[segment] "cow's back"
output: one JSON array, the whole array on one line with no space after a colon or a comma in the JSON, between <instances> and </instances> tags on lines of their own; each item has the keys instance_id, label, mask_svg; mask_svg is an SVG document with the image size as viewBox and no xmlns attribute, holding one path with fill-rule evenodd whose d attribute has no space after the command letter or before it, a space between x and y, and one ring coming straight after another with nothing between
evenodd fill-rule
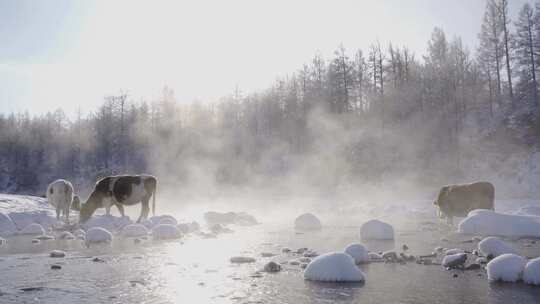
<instances>
[{"instance_id":1,"label":"cow's back","mask_svg":"<svg viewBox=\"0 0 540 304\"><path fill-rule=\"evenodd\" d=\"M447 212L454 216L466 216L471 210L478 209L494 209L494 186L488 182L478 182L474 183L448 186L448 194L446 197Z\"/></svg>"},{"instance_id":2,"label":"cow's back","mask_svg":"<svg viewBox=\"0 0 540 304\"><path fill-rule=\"evenodd\" d=\"M73 198L74 191L72 184L68 181L60 179L51 183L47 188L46 197L49 203L55 207L59 204L70 204Z\"/></svg>"}]
</instances>

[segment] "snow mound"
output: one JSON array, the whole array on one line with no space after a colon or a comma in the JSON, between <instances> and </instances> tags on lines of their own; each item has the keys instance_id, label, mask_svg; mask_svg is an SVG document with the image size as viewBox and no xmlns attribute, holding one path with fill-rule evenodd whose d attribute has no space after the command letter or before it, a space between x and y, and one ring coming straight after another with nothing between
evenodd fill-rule
<instances>
[{"instance_id":1,"label":"snow mound","mask_svg":"<svg viewBox=\"0 0 540 304\"><path fill-rule=\"evenodd\" d=\"M225 225L231 224L235 224L243 226L248 226L257 225L258 223L255 217L245 212L231 212L223 213L212 211L204 213L204 218L207 224L210 226L218 224Z\"/></svg>"},{"instance_id":2,"label":"snow mound","mask_svg":"<svg viewBox=\"0 0 540 304\"><path fill-rule=\"evenodd\" d=\"M522 257L518 255L514 254L503 254L490 261L487 265L487 269L488 279L492 281L515 282L521 279L523 274L524 268L526 264L526 260Z\"/></svg>"},{"instance_id":3,"label":"snow mound","mask_svg":"<svg viewBox=\"0 0 540 304\"><path fill-rule=\"evenodd\" d=\"M354 259L355 264L357 264L369 262L370 258L366 249L364 245L360 244L350 244L345 248L344 252L349 255Z\"/></svg>"},{"instance_id":4,"label":"snow mound","mask_svg":"<svg viewBox=\"0 0 540 304\"><path fill-rule=\"evenodd\" d=\"M58 222L55 217L52 216L48 213L44 211L29 211L25 212L13 212L9 213L9 216L18 229L21 230L29 225L34 223L39 224L47 229L54 225Z\"/></svg>"},{"instance_id":5,"label":"snow mound","mask_svg":"<svg viewBox=\"0 0 540 304\"><path fill-rule=\"evenodd\" d=\"M87 244L91 243L95 243L110 242L113 240L113 235L106 229L102 227L91 227L86 233L86 242Z\"/></svg>"},{"instance_id":6,"label":"snow mound","mask_svg":"<svg viewBox=\"0 0 540 304\"><path fill-rule=\"evenodd\" d=\"M121 217L117 217L110 215L100 215L92 217L86 222L82 225L84 229L89 229L95 227L100 227L106 229L110 231L115 231L120 229L127 225L132 224L132 222L128 216Z\"/></svg>"},{"instance_id":7,"label":"snow mound","mask_svg":"<svg viewBox=\"0 0 540 304\"><path fill-rule=\"evenodd\" d=\"M353 258L347 254L343 253L339 253L328 253L317 257L308 264L304 272L304 277L306 280L332 282L361 282L365 281L366 276L355 264Z\"/></svg>"},{"instance_id":8,"label":"snow mound","mask_svg":"<svg viewBox=\"0 0 540 304\"><path fill-rule=\"evenodd\" d=\"M17 229L17 228L13 222L10 217L3 213L0 213L0 235L3 236L10 236L16 233Z\"/></svg>"},{"instance_id":9,"label":"snow mound","mask_svg":"<svg viewBox=\"0 0 540 304\"><path fill-rule=\"evenodd\" d=\"M178 228L174 225L168 224L159 224L152 229L152 237L155 239L172 239L179 238L183 235L182 234Z\"/></svg>"},{"instance_id":10,"label":"snow mound","mask_svg":"<svg viewBox=\"0 0 540 304\"><path fill-rule=\"evenodd\" d=\"M28 235L43 235L45 234L45 230L42 225L35 223L34 223L23 228L19 233L19 234Z\"/></svg>"},{"instance_id":11,"label":"snow mound","mask_svg":"<svg viewBox=\"0 0 540 304\"><path fill-rule=\"evenodd\" d=\"M454 268L459 267L464 265L467 259L467 254L463 253L457 253L455 254L447 255L443 258L442 262L442 266L445 267Z\"/></svg>"},{"instance_id":12,"label":"snow mound","mask_svg":"<svg viewBox=\"0 0 540 304\"><path fill-rule=\"evenodd\" d=\"M500 255L510 253L514 254L518 254L517 250L505 242L500 239L496 237L487 237L478 243L478 249L480 253L487 257L496 257Z\"/></svg>"},{"instance_id":13,"label":"snow mound","mask_svg":"<svg viewBox=\"0 0 540 304\"><path fill-rule=\"evenodd\" d=\"M499 213L489 210L474 210L469 213L467 217L460 222L458 228L458 232L469 234L491 235L506 236L519 236L540 237L540 217L534 216L515 215L509 214Z\"/></svg>"},{"instance_id":14,"label":"snow mound","mask_svg":"<svg viewBox=\"0 0 540 304\"><path fill-rule=\"evenodd\" d=\"M540 285L540 258L536 258L527 262L524 269L523 276L523 281L528 284L539 285Z\"/></svg>"},{"instance_id":15,"label":"snow mound","mask_svg":"<svg viewBox=\"0 0 540 304\"><path fill-rule=\"evenodd\" d=\"M68 231L65 231L61 233L58 237L59 239L66 240L71 240L75 239L75 237L72 233Z\"/></svg>"},{"instance_id":16,"label":"snow mound","mask_svg":"<svg viewBox=\"0 0 540 304\"><path fill-rule=\"evenodd\" d=\"M460 253L464 253L464 250L459 248L452 248L454 249L449 249L445 251L445 255L452 255Z\"/></svg>"},{"instance_id":17,"label":"snow mound","mask_svg":"<svg viewBox=\"0 0 540 304\"><path fill-rule=\"evenodd\" d=\"M193 233L191 232L199 231L200 229L200 225L196 222L194 221L190 223L181 223L177 225L178 229L184 234Z\"/></svg>"},{"instance_id":18,"label":"snow mound","mask_svg":"<svg viewBox=\"0 0 540 304\"><path fill-rule=\"evenodd\" d=\"M318 230L322 228L322 224L320 220L314 215L310 213L306 213L299 216L295 219L295 229L304 230Z\"/></svg>"},{"instance_id":19,"label":"snow mound","mask_svg":"<svg viewBox=\"0 0 540 304\"><path fill-rule=\"evenodd\" d=\"M73 232L73 233L76 237L85 236L86 234L86 232L82 229L78 229Z\"/></svg>"},{"instance_id":20,"label":"snow mound","mask_svg":"<svg viewBox=\"0 0 540 304\"><path fill-rule=\"evenodd\" d=\"M360 234L362 239L367 240L394 240L394 230L392 226L379 220L374 219L364 223L360 229Z\"/></svg>"},{"instance_id":21,"label":"snow mound","mask_svg":"<svg viewBox=\"0 0 540 304\"><path fill-rule=\"evenodd\" d=\"M121 233L122 236L127 238L130 237L139 237L148 235L148 230L145 225L139 224L130 224L128 225L123 227Z\"/></svg>"}]
</instances>

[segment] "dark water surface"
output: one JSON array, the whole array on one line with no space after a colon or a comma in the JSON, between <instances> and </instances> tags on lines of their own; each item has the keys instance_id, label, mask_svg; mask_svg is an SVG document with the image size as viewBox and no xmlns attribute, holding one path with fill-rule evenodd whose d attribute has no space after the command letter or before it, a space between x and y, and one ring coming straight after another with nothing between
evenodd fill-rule
<instances>
[{"instance_id":1,"label":"dark water surface","mask_svg":"<svg viewBox=\"0 0 540 304\"><path fill-rule=\"evenodd\" d=\"M137 245L131 240L116 239L111 246L83 247L81 241L44 241L34 245L28 237L11 238L0 249L0 303L259 303L540 303L540 288L518 283L489 283L484 270L464 271L445 271L441 265L396 264L374 263L360 266L367 276L365 284L316 283L303 280L300 266L283 264L283 271L276 273L257 273L269 260L283 262L299 259L293 253L281 253L284 246L293 249L307 247L322 253L341 250L351 242L359 242L359 226L326 226L322 231L299 233L288 227L265 224L252 227L232 227L236 232L206 239L194 234L177 241L157 242L148 239ZM407 244L412 255L430 254L436 246L473 250L477 243L467 241L472 237L452 233L449 228L431 219L416 219L396 224L396 242L364 242L373 251L401 248L402 244ZM526 257L540 256L540 245L529 239L510 240ZM229 259L234 256L249 256L258 259L254 264L231 264ZM53 249L67 250L66 258L49 258L48 253ZM262 252L276 253L275 257L265 258L261 257ZM51 270L53 264L60 265L63 269ZM98 256L102 261L92 261Z\"/></svg>"}]
</instances>

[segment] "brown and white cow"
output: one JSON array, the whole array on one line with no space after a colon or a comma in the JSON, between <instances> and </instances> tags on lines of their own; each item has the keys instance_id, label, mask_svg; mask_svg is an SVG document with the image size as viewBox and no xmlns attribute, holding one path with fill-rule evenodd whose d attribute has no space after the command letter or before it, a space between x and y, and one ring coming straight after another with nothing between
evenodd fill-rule
<instances>
[{"instance_id":1,"label":"brown and white cow","mask_svg":"<svg viewBox=\"0 0 540 304\"><path fill-rule=\"evenodd\" d=\"M96 184L86 203L81 206L80 215L80 223L84 223L90 218L97 208L106 208L106 213L110 215L110 209L112 205L116 206L123 217L124 215L123 205L129 206L141 203L142 205L141 213L137 222L147 218L149 211L149 199L153 196L152 212L155 214L155 198L156 194L157 180L154 176L146 175L123 175L119 176L110 176L100 179Z\"/></svg>"},{"instance_id":2,"label":"brown and white cow","mask_svg":"<svg viewBox=\"0 0 540 304\"><path fill-rule=\"evenodd\" d=\"M448 223L452 223L454 216L459 217L465 217L471 211L477 209L485 209L494 210L494 194L495 190L493 185L488 182L474 182L476 183L443 186L440 190L437 198L434 202L434 204L438 209L439 218L446 217Z\"/></svg>"}]
</instances>

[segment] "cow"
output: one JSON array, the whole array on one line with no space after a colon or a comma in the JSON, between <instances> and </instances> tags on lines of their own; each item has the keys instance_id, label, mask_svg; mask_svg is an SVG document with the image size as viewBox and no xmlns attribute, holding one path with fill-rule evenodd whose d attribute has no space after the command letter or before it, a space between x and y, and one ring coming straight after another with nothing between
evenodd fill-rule
<instances>
[{"instance_id":1,"label":"cow","mask_svg":"<svg viewBox=\"0 0 540 304\"><path fill-rule=\"evenodd\" d=\"M60 219L60 214L64 215L67 223L69 223L69 214L74 198L74 190L72 185L70 182L63 179L58 179L50 184L47 188L46 196L48 203L56 208L57 221Z\"/></svg>"},{"instance_id":2,"label":"cow","mask_svg":"<svg viewBox=\"0 0 540 304\"><path fill-rule=\"evenodd\" d=\"M434 205L438 208L438 216L441 218L446 217L448 223L452 225L454 216L459 217L465 217L471 211L477 209L485 209L494 210L494 194L495 190L493 185L488 182L473 182L475 183L450 185L444 186L440 189L437 199L434 201Z\"/></svg>"},{"instance_id":3,"label":"cow","mask_svg":"<svg viewBox=\"0 0 540 304\"><path fill-rule=\"evenodd\" d=\"M124 205L128 206L140 203L142 204L141 213L137 221L138 223L142 220L148 218L149 208L149 200L153 196L152 208L152 212L155 216L155 204L157 180L154 176L148 175L121 175L119 176L108 176L97 181L92 192L86 202L81 206L79 222L84 223L90 218L97 208L106 208L106 214L109 215L111 206L115 205L118 209L121 215L124 216Z\"/></svg>"}]
</instances>

